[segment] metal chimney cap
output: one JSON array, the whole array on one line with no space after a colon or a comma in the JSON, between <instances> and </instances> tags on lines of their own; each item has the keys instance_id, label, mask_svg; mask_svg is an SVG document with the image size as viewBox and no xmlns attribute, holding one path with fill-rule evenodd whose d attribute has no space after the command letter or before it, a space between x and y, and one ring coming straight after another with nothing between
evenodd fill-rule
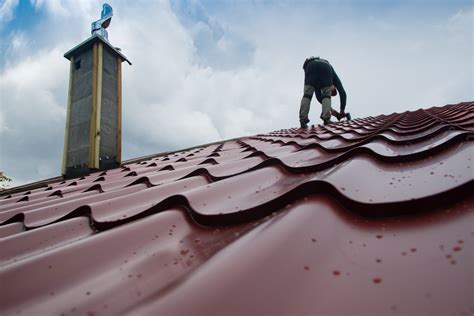
<instances>
[{"instance_id":1,"label":"metal chimney cap","mask_svg":"<svg viewBox=\"0 0 474 316\"><path fill-rule=\"evenodd\" d=\"M94 35L99 35L103 37L107 40L108 40L108 34L106 30L105 30L110 24L113 14L113 10L111 6L109 4L105 3L101 12L101 17L100 19L93 22L92 21L91 28L91 34Z\"/></svg>"}]
</instances>

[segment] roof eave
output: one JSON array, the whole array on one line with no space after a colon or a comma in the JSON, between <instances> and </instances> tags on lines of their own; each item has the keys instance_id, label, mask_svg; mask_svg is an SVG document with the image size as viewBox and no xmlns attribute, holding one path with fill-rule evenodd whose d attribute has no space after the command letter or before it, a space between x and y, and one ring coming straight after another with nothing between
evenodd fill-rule
<instances>
[{"instance_id":1,"label":"roof eave","mask_svg":"<svg viewBox=\"0 0 474 316\"><path fill-rule=\"evenodd\" d=\"M64 54L64 57L70 60L73 56L78 54L85 50L95 43L97 42L101 42L102 43L121 58L123 60L121 61L126 61L129 65L133 65L132 64L129 59L118 50L114 47L106 40L101 36L96 34L90 37L74 47Z\"/></svg>"}]
</instances>

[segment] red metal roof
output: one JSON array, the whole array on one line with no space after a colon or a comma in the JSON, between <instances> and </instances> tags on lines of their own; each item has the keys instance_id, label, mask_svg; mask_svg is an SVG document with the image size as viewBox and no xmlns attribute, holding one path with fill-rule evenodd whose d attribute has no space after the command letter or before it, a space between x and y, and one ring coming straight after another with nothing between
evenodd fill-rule
<instances>
[{"instance_id":1,"label":"red metal roof","mask_svg":"<svg viewBox=\"0 0 474 316\"><path fill-rule=\"evenodd\" d=\"M470 102L398 114L384 115L305 129L288 129L145 159L116 169L9 195L0 199L0 314L27 314L92 315L125 313L136 315L467 315L474 313L474 182L473 169L474 103Z\"/></svg>"}]
</instances>

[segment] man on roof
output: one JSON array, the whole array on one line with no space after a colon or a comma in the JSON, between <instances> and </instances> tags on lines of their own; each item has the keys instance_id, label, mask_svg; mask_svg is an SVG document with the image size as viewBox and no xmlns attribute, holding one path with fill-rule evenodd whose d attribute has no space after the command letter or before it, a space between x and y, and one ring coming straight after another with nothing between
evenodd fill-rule
<instances>
[{"instance_id":1,"label":"man on roof","mask_svg":"<svg viewBox=\"0 0 474 316\"><path fill-rule=\"evenodd\" d=\"M310 105L313 94L315 93L317 99L322 105L322 112L320 117L323 121L325 125L332 123L330 119L332 114L339 120L345 117L349 120L350 118L350 113L345 113L346 99L346 93L338 76L328 61L317 57L310 57L305 60L303 67L305 73L304 90L304 94L301 102L299 116L301 128L306 128L309 121L308 115L310 110ZM339 91L340 99L340 113L331 108L331 97L336 95Z\"/></svg>"}]
</instances>

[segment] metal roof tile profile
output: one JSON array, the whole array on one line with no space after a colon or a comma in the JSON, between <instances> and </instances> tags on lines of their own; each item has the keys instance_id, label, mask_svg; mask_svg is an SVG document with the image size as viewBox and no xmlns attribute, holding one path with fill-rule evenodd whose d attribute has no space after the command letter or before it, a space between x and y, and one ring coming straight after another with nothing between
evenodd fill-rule
<instances>
[{"instance_id":1,"label":"metal roof tile profile","mask_svg":"<svg viewBox=\"0 0 474 316\"><path fill-rule=\"evenodd\" d=\"M474 102L360 119L304 129L286 129L192 149L135 160L115 169L65 181L54 181L43 187L34 187L0 197L0 315L113 315L117 314L148 315L468 315L474 314L474 181L473 170Z\"/></svg>"}]
</instances>

